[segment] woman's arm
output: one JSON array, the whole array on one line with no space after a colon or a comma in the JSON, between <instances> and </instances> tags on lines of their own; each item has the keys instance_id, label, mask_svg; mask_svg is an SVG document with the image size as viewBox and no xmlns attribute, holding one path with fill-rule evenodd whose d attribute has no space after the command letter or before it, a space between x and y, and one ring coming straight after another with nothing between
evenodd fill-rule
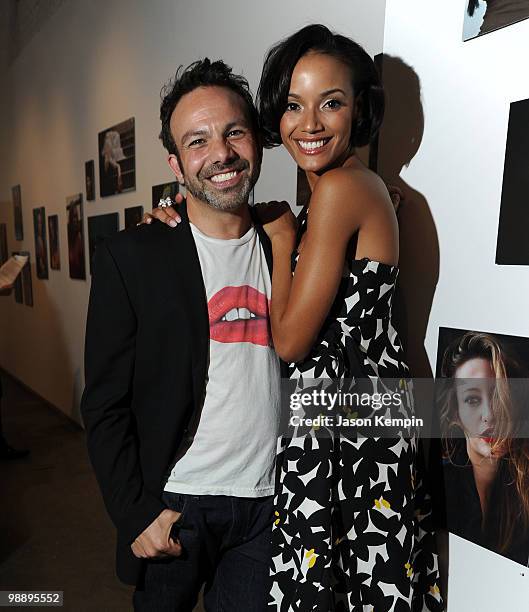
<instances>
[{"instance_id":1,"label":"woman's arm","mask_svg":"<svg viewBox=\"0 0 529 612\"><path fill-rule=\"evenodd\" d=\"M271 238L274 263L272 281L271 320L272 334L276 351L283 360L290 362L300 361L308 354L313 345L336 296L343 270L347 247L351 237L362 225L370 211L380 207L380 199L389 197L381 189L377 177L364 174L358 176L349 170L341 168L327 172L317 183L310 201L308 226L293 278L290 269L290 254L294 245L290 232L279 232Z\"/></svg>"}]
</instances>

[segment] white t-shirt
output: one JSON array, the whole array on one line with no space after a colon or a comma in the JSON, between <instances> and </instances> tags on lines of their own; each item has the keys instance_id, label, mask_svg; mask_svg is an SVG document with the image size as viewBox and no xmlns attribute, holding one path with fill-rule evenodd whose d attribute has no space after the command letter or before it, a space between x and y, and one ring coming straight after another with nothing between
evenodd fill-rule
<instances>
[{"instance_id":1,"label":"white t-shirt","mask_svg":"<svg viewBox=\"0 0 529 612\"><path fill-rule=\"evenodd\" d=\"M273 349L269 321L269 302L271 294L271 280L264 253L255 228L251 227L245 235L237 239L218 239L207 236L191 225L198 252L208 303L210 330L209 364L203 408L189 427L189 434L182 444L164 490L180 493L257 497L271 495L274 489L274 462L279 423L280 385L279 361Z\"/></svg>"}]
</instances>

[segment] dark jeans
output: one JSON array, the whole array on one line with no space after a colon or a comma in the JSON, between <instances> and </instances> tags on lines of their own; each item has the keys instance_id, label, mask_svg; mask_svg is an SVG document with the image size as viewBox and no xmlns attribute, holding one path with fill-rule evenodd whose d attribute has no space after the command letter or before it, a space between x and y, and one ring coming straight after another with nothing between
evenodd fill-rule
<instances>
[{"instance_id":1,"label":"dark jeans","mask_svg":"<svg viewBox=\"0 0 529 612\"><path fill-rule=\"evenodd\" d=\"M191 612L197 603L199 592L204 584L204 603L206 612L261 612L265 610L271 584L269 580L270 542L272 519L272 496L257 498L245 498L217 495L192 495L164 492L163 500L169 508L183 514L173 528L173 534L179 538L183 551L181 556L146 561L143 579L137 586L133 599L135 612Z\"/></svg>"}]
</instances>

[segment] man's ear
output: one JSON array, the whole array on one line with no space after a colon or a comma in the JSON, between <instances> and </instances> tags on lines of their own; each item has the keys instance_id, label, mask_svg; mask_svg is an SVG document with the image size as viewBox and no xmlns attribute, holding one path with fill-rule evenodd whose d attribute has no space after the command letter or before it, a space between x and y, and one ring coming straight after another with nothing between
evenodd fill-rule
<instances>
[{"instance_id":1,"label":"man's ear","mask_svg":"<svg viewBox=\"0 0 529 612\"><path fill-rule=\"evenodd\" d=\"M170 154L168 157L168 163L171 169L175 175L177 179L180 184L184 185L184 178L177 156L174 154Z\"/></svg>"}]
</instances>

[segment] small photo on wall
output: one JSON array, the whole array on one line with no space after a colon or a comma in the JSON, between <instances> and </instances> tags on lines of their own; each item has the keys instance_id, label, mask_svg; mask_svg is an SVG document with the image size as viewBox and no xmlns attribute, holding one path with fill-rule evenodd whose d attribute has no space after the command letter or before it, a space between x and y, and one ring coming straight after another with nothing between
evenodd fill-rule
<instances>
[{"instance_id":1,"label":"small photo on wall","mask_svg":"<svg viewBox=\"0 0 529 612\"><path fill-rule=\"evenodd\" d=\"M152 209L156 208L159 204L160 200L169 197L173 202L175 197L179 191L179 182L171 182L152 186Z\"/></svg>"},{"instance_id":2,"label":"small photo on wall","mask_svg":"<svg viewBox=\"0 0 529 612\"><path fill-rule=\"evenodd\" d=\"M48 265L47 252L46 229L46 222L45 207L41 207L33 209L35 246L36 266L37 278L42 279L48 279Z\"/></svg>"},{"instance_id":3,"label":"small photo on wall","mask_svg":"<svg viewBox=\"0 0 529 612\"><path fill-rule=\"evenodd\" d=\"M91 201L95 200L95 178L94 159L89 161L85 162L85 180L86 200Z\"/></svg>"},{"instance_id":4,"label":"small photo on wall","mask_svg":"<svg viewBox=\"0 0 529 612\"><path fill-rule=\"evenodd\" d=\"M104 197L124 192L135 190L136 186L135 179L135 122L133 117L98 133L99 155L100 195Z\"/></svg>"},{"instance_id":5,"label":"small photo on wall","mask_svg":"<svg viewBox=\"0 0 529 612\"><path fill-rule=\"evenodd\" d=\"M526 493L529 487L529 471L526 464L529 453L529 439L527 435L527 394L529 363L529 338L485 332L441 327L439 331L436 374L437 408L441 423L441 442L447 524L448 530L457 535L525 566L529 558L529 533L525 529L524 523L529 517L529 503ZM478 480L475 476L486 466L487 478Z\"/></svg>"},{"instance_id":6,"label":"small photo on wall","mask_svg":"<svg viewBox=\"0 0 529 612\"><path fill-rule=\"evenodd\" d=\"M529 3L525 0L465 0L464 5L465 9L463 31L463 41L469 40L478 36L481 36L529 18Z\"/></svg>"},{"instance_id":7,"label":"small photo on wall","mask_svg":"<svg viewBox=\"0 0 529 612\"><path fill-rule=\"evenodd\" d=\"M13 285L13 293L16 303L23 304L23 293L22 274L18 274L18 275ZM13 251L12 256L18 255L22 254L18 251Z\"/></svg>"},{"instance_id":8,"label":"small photo on wall","mask_svg":"<svg viewBox=\"0 0 529 612\"><path fill-rule=\"evenodd\" d=\"M528 237L529 218L529 99L511 103L510 108L504 169L495 263L505 265L529 265L529 243Z\"/></svg>"},{"instance_id":9,"label":"small photo on wall","mask_svg":"<svg viewBox=\"0 0 529 612\"><path fill-rule=\"evenodd\" d=\"M49 247L50 251L50 265L51 269L56 270L60 270L60 261L59 238L59 234L58 215L50 215L48 219Z\"/></svg>"},{"instance_id":10,"label":"small photo on wall","mask_svg":"<svg viewBox=\"0 0 529 612\"><path fill-rule=\"evenodd\" d=\"M306 206L310 202L311 193L307 178L305 173L299 166L297 169L297 181L296 198L296 202L297 206Z\"/></svg>"},{"instance_id":11,"label":"small photo on wall","mask_svg":"<svg viewBox=\"0 0 529 612\"><path fill-rule=\"evenodd\" d=\"M125 209L125 229L137 226L141 221L143 216L144 210L143 206L139 206L131 207Z\"/></svg>"},{"instance_id":12,"label":"small photo on wall","mask_svg":"<svg viewBox=\"0 0 529 612\"><path fill-rule=\"evenodd\" d=\"M21 185L17 185L12 188L12 197L14 209L15 238L17 240L23 240L23 218L22 214L21 191Z\"/></svg>"},{"instance_id":13,"label":"small photo on wall","mask_svg":"<svg viewBox=\"0 0 529 612\"><path fill-rule=\"evenodd\" d=\"M24 300L24 304L28 306L33 307L33 299L32 280L30 260L30 253L26 251L22 251L18 253L23 256L27 256L28 259L19 277L23 278L22 279L22 283Z\"/></svg>"},{"instance_id":14,"label":"small photo on wall","mask_svg":"<svg viewBox=\"0 0 529 612\"><path fill-rule=\"evenodd\" d=\"M88 217L88 230L90 273L92 275L93 258L97 244L103 239L112 235L119 231L119 213L110 213L108 214L100 215Z\"/></svg>"},{"instance_id":15,"label":"small photo on wall","mask_svg":"<svg viewBox=\"0 0 529 612\"><path fill-rule=\"evenodd\" d=\"M0 265L6 262L8 258L7 235L7 226L5 223L1 223L0 226Z\"/></svg>"},{"instance_id":16,"label":"small photo on wall","mask_svg":"<svg viewBox=\"0 0 529 612\"><path fill-rule=\"evenodd\" d=\"M68 239L69 273L71 279L86 279L85 256L85 252L83 222L83 195L80 193L66 198L67 204L67 231Z\"/></svg>"}]
</instances>

